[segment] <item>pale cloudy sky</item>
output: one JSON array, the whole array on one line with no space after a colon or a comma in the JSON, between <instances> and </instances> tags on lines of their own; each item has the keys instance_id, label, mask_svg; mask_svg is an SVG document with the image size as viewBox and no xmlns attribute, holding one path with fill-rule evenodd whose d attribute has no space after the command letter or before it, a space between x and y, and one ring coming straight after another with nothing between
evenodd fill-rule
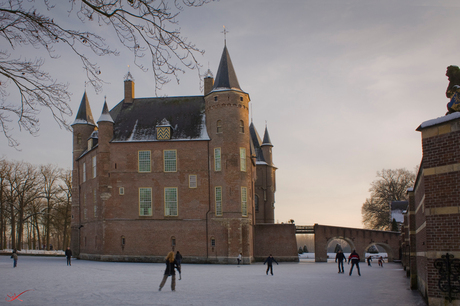
<instances>
[{"instance_id":1,"label":"pale cloudy sky","mask_svg":"<svg viewBox=\"0 0 460 306\"><path fill-rule=\"evenodd\" d=\"M402 168L413 170L421 161L421 135L414 130L424 121L445 115L447 101L445 93L448 83L445 73L447 65L460 65L460 39L458 33L460 6L457 1L363 0L285 0L281 1L243 0L219 0L198 8L186 9L179 15L179 24L185 36L206 52L197 58L203 65L203 73L209 67L215 75L223 47L222 25L228 29L227 45L241 88L250 94L254 124L262 137L266 121L274 148L274 162L278 168L275 219L281 223L293 218L298 225L323 224L362 228L361 206L369 194L368 190L378 170ZM40 115L41 131L39 137L32 137L16 128L14 134L21 143L22 152L8 147L5 139L0 137L0 155L12 160L22 160L37 164L53 163L65 168L71 168L71 133L60 129L44 109ZM129 64L135 80L135 97L154 97L153 79L150 72L143 72L133 65L133 56L118 45L120 56L99 58L103 78L107 83L98 95L89 87L87 92L95 120L100 116L105 94L110 109L123 99L123 79ZM62 82L69 82L72 94L72 108L76 113L84 91L85 75L77 58L68 53L55 60L46 58L45 68ZM158 95L202 95L197 71L188 71L182 77L179 85L172 80ZM41 52L17 48L17 55L34 58ZM60 10L64 6L50 12L54 19L73 20ZM105 31L108 42L115 44L112 32Z\"/></svg>"}]
</instances>

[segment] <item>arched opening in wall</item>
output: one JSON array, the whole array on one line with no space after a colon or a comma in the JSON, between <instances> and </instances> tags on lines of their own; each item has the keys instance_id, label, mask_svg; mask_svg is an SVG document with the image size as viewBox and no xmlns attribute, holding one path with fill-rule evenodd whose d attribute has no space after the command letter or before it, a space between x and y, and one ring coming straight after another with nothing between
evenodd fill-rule
<instances>
[{"instance_id":1,"label":"arched opening in wall","mask_svg":"<svg viewBox=\"0 0 460 306\"><path fill-rule=\"evenodd\" d=\"M387 244L383 243L374 242L370 244L365 248L365 251L366 261L369 256L371 257L373 262L377 263L379 258L380 258L381 256L385 263L386 262L393 262L394 258L394 253L391 247Z\"/></svg>"},{"instance_id":2,"label":"arched opening in wall","mask_svg":"<svg viewBox=\"0 0 460 306\"><path fill-rule=\"evenodd\" d=\"M344 254L348 259L349 254L356 248L352 240L348 238L340 237L333 237L328 240L327 247L327 251L328 259L336 260L335 259L336 254L340 249Z\"/></svg>"}]
</instances>

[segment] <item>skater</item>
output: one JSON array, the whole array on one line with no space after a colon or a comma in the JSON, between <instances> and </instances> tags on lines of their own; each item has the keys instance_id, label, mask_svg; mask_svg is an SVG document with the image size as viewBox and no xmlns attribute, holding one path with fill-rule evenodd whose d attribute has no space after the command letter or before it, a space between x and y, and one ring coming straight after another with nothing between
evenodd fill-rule
<instances>
[{"instance_id":1,"label":"skater","mask_svg":"<svg viewBox=\"0 0 460 306\"><path fill-rule=\"evenodd\" d=\"M177 269L179 273L179 280L181 280L181 266L182 256L178 250L175 257L175 259L177 263Z\"/></svg>"},{"instance_id":2,"label":"skater","mask_svg":"<svg viewBox=\"0 0 460 306\"><path fill-rule=\"evenodd\" d=\"M355 250L353 250L353 251L350 255L348 259L348 264L349 264L351 260L352 264L352 265L350 269L349 276L351 276L353 269L354 266L356 265L358 271L358 275L361 276L360 271L359 263L360 259L359 255L357 254Z\"/></svg>"},{"instance_id":3,"label":"skater","mask_svg":"<svg viewBox=\"0 0 460 306\"><path fill-rule=\"evenodd\" d=\"M368 266L371 266L372 256L368 256L367 260Z\"/></svg>"},{"instance_id":4,"label":"skater","mask_svg":"<svg viewBox=\"0 0 460 306\"><path fill-rule=\"evenodd\" d=\"M264 266L266 262L267 264L266 276L267 274L268 276L269 269L271 273L272 276L273 274L273 260L278 266L278 262L272 257L272 254L270 254L264 262Z\"/></svg>"},{"instance_id":5,"label":"skater","mask_svg":"<svg viewBox=\"0 0 460 306\"><path fill-rule=\"evenodd\" d=\"M174 257L174 252L170 251L166 257L165 264L166 262L166 268L164 274L164 276L161 283L160 282L159 290L160 292L166 281L169 276L172 276L171 285L171 290L175 292L175 284L176 280L175 275L175 268L177 268L177 263Z\"/></svg>"},{"instance_id":6,"label":"skater","mask_svg":"<svg viewBox=\"0 0 460 306\"><path fill-rule=\"evenodd\" d=\"M17 251L15 248L12 253L11 258L13 258L13 267L15 268L17 265L18 258Z\"/></svg>"},{"instance_id":7,"label":"skater","mask_svg":"<svg viewBox=\"0 0 460 306\"><path fill-rule=\"evenodd\" d=\"M344 273L343 260L346 260L345 256L342 251L343 250L338 250L337 254L336 255L335 262L338 263L338 273Z\"/></svg>"},{"instance_id":8,"label":"skater","mask_svg":"<svg viewBox=\"0 0 460 306\"><path fill-rule=\"evenodd\" d=\"M67 259L67 265L70 266L71 266L71 262L72 252L70 249L70 247L67 247L67 250L65 251L65 255Z\"/></svg>"},{"instance_id":9,"label":"skater","mask_svg":"<svg viewBox=\"0 0 460 306\"><path fill-rule=\"evenodd\" d=\"M378 265L381 267L383 267L383 258L381 255L378 260Z\"/></svg>"},{"instance_id":10,"label":"skater","mask_svg":"<svg viewBox=\"0 0 460 306\"><path fill-rule=\"evenodd\" d=\"M240 263L242 260L242 253L240 253L237 258L237 262L239 262L236 264L240 265Z\"/></svg>"}]
</instances>

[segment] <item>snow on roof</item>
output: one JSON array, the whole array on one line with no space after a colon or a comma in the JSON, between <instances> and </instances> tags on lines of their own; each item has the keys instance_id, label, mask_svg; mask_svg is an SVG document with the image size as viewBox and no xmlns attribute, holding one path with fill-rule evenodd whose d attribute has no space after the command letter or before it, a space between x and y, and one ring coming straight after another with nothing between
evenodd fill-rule
<instances>
[{"instance_id":1,"label":"snow on roof","mask_svg":"<svg viewBox=\"0 0 460 306\"><path fill-rule=\"evenodd\" d=\"M108 113L106 114L101 114L101 115L98 120L97 122L110 122L114 123L114 122L110 114Z\"/></svg>"},{"instance_id":2,"label":"snow on roof","mask_svg":"<svg viewBox=\"0 0 460 306\"><path fill-rule=\"evenodd\" d=\"M435 119L428 120L422 123L417 129L418 130L426 128L432 126L447 122L452 120L460 118L460 112L456 112L443 116L444 117L439 117Z\"/></svg>"}]
</instances>

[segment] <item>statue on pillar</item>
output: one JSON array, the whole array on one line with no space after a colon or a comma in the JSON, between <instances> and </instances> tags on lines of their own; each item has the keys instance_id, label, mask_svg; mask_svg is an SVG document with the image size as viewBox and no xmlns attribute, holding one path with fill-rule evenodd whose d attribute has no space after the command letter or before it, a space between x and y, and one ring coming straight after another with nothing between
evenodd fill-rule
<instances>
[{"instance_id":1,"label":"statue on pillar","mask_svg":"<svg viewBox=\"0 0 460 306\"><path fill-rule=\"evenodd\" d=\"M446 91L446 97L450 99L450 101L447 105L448 113L447 111L446 115L451 113L460 111L460 67L452 65L447 67L446 76L448 77L449 83L448 87Z\"/></svg>"}]
</instances>

